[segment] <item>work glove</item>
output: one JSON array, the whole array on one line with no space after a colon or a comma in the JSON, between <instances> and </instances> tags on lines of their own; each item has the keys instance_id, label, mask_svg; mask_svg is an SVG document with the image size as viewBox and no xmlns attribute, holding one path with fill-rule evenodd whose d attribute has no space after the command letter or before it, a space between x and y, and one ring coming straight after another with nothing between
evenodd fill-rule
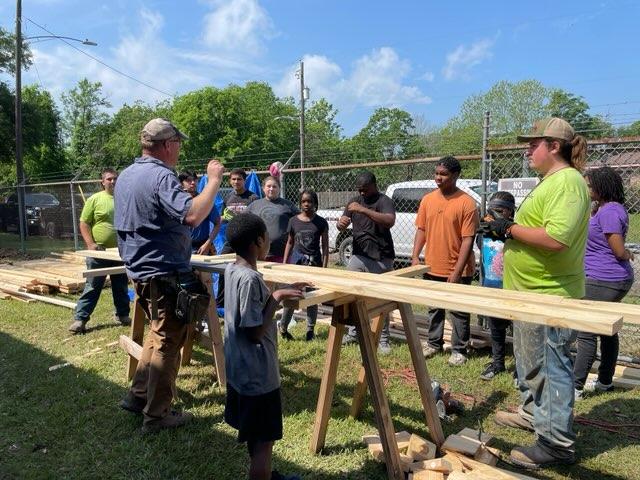
<instances>
[{"instance_id":1,"label":"work glove","mask_svg":"<svg viewBox=\"0 0 640 480\"><path fill-rule=\"evenodd\" d=\"M496 240L500 240L504 241L509 238L513 238L508 234L509 229L516 223L512 221L504 218L496 218L488 222L486 222L489 230L489 235L492 239Z\"/></svg>"}]
</instances>

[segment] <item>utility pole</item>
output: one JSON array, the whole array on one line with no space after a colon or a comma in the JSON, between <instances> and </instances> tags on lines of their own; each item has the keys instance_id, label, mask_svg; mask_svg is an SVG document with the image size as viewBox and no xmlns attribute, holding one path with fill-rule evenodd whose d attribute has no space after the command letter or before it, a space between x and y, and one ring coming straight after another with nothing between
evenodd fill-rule
<instances>
[{"instance_id":1,"label":"utility pole","mask_svg":"<svg viewBox=\"0 0 640 480\"><path fill-rule=\"evenodd\" d=\"M17 180L18 212L19 223L21 251L25 253L25 248L26 226L25 221L24 174L22 148L23 150L22 125L21 77L22 49L21 14L22 10L21 5L21 0L16 0L16 30L15 37L16 41L15 52L15 131L16 136L15 143L16 167Z\"/></svg>"},{"instance_id":2,"label":"utility pole","mask_svg":"<svg viewBox=\"0 0 640 480\"><path fill-rule=\"evenodd\" d=\"M300 61L299 77L300 81L300 112L299 119L300 123L299 130L300 139L299 144L300 166L300 187L301 191L305 188L304 177L304 171L305 137L305 96L308 95L308 91L305 87L304 78L304 65L303 61Z\"/></svg>"}]
</instances>

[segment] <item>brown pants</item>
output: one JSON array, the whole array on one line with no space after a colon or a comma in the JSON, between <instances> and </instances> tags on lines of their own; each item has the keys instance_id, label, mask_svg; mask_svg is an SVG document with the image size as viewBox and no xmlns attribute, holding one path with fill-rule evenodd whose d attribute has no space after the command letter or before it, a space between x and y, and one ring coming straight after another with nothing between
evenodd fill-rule
<instances>
[{"instance_id":1,"label":"brown pants","mask_svg":"<svg viewBox=\"0 0 640 480\"><path fill-rule=\"evenodd\" d=\"M162 281L157 281L157 319L152 319L151 290L151 282L136 282L135 286L139 302L150 324L150 330L144 342L142 354L135 373L129 395L139 401L147 401L143 411L145 424L151 422L157 421L169 414L172 400L175 395L175 385L180 363L180 351L187 337L188 325L177 320L175 316L176 297L177 293L174 287Z\"/></svg>"}]
</instances>

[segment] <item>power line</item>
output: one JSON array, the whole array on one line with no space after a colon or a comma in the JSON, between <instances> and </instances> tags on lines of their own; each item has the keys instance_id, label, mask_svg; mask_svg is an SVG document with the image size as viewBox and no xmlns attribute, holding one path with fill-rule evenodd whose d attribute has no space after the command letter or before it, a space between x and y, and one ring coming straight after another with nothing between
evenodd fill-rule
<instances>
[{"instance_id":1,"label":"power line","mask_svg":"<svg viewBox=\"0 0 640 480\"><path fill-rule=\"evenodd\" d=\"M159 89L120 70L108 64L96 57L75 46L66 40L61 38L29 18L25 16L25 19L43 30L77 51L106 67L118 74L123 76L148 88L171 98L175 96Z\"/></svg>"}]
</instances>

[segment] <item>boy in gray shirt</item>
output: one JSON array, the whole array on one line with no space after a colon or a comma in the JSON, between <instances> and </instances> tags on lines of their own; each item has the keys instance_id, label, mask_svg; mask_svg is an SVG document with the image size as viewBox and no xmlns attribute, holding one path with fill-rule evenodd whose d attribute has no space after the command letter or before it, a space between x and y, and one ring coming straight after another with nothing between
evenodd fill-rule
<instances>
[{"instance_id":1,"label":"boy in gray shirt","mask_svg":"<svg viewBox=\"0 0 640 480\"><path fill-rule=\"evenodd\" d=\"M271 459L274 442L282 438L282 411L280 391L280 378L277 354L277 331L273 316L280 302L285 299L301 298L307 283L297 283L270 293L256 267L257 261L265 258L269 249L269 237L265 223L256 214L244 213L235 216L229 223L226 231L227 239L236 253L236 262L228 265L225 272L225 321L224 346L227 380L227 395L225 409L225 421L238 430L238 442L246 441L251 461L248 478L258 480L297 480L298 476L284 476L271 469Z\"/></svg>"}]
</instances>

